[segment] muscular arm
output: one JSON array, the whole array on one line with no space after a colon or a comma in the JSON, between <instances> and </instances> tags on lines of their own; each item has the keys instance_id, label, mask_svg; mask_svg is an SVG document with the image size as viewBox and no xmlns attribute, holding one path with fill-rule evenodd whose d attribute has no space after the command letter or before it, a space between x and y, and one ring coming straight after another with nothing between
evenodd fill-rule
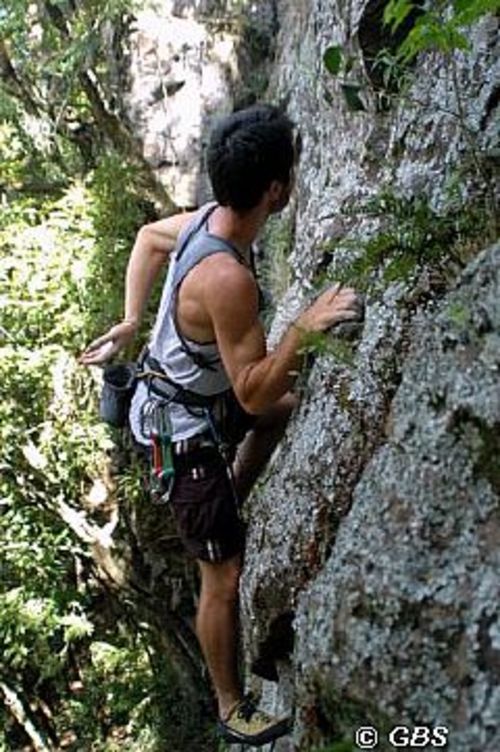
<instances>
[{"instance_id":1,"label":"muscular arm","mask_svg":"<svg viewBox=\"0 0 500 752\"><path fill-rule=\"evenodd\" d=\"M321 295L297 320L284 335L276 349L268 353L266 349L265 334L258 316L258 296L256 284L250 272L232 260L220 263L210 276L205 293L205 305L212 322L222 359L238 400L248 412L258 414L263 412L291 388L301 364L300 350L305 332L326 330L337 322L359 318L358 302L354 290L336 285Z\"/></svg>"},{"instance_id":2,"label":"muscular arm","mask_svg":"<svg viewBox=\"0 0 500 752\"><path fill-rule=\"evenodd\" d=\"M125 298L125 315L124 320L137 326L141 318L146 303L149 298L153 284L174 248L179 234L184 226L192 217L193 212L174 215L170 217L144 226L139 231L129 259L126 275Z\"/></svg>"},{"instance_id":3,"label":"muscular arm","mask_svg":"<svg viewBox=\"0 0 500 752\"><path fill-rule=\"evenodd\" d=\"M138 232L127 266L125 292L125 310L124 319L90 344L79 358L79 362L85 365L94 365L106 362L131 342L138 328L145 307L150 295L153 284L174 248L179 234L183 227L194 215L190 212L175 215L144 226Z\"/></svg>"}]
</instances>

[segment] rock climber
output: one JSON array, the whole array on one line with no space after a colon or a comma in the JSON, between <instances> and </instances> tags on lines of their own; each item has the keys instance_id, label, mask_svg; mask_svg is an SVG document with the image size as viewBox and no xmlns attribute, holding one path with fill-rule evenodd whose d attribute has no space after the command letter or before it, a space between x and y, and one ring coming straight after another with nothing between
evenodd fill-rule
<instances>
[{"instance_id":1,"label":"rock climber","mask_svg":"<svg viewBox=\"0 0 500 752\"><path fill-rule=\"evenodd\" d=\"M159 375L152 382L139 381L130 409L130 427L137 443L149 445L144 430L144 408L153 395L162 395L163 383L177 394L195 395L194 404L180 398L169 403L175 473L170 502L182 540L188 553L198 561L201 577L201 589L195 627L218 701L218 730L225 740L260 746L290 731L290 718L273 716L259 709L251 697L244 695L237 667L238 627L238 594L245 532L239 509L283 431L296 399L291 390L302 360L301 347L308 333L324 331L338 323L360 318L359 301L353 289L335 285L321 294L287 329L276 348L268 352L259 312L260 293L254 271L252 246L270 215L282 211L290 199L298 156L294 126L285 114L271 105L257 105L224 117L212 130L207 152L207 168L215 200L193 212L184 212L146 225L139 230L127 267L124 318L87 347L80 360L84 365L103 364L133 340L154 283L170 260L156 321L147 348L146 364ZM214 431L222 437L223 445L214 440Z\"/></svg>"}]
</instances>

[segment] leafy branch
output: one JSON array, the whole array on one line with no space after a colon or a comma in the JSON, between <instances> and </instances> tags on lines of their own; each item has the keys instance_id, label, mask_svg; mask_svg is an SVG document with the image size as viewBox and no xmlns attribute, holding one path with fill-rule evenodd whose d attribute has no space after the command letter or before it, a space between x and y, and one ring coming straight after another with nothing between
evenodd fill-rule
<instances>
[{"instance_id":1,"label":"leafy branch","mask_svg":"<svg viewBox=\"0 0 500 752\"><path fill-rule=\"evenodd\" d=\"M455 0L451 3L447 0L434 0L421 16L417 17L413 27L400 46L397 53L398 59L404 63L411 62L419 53L431 50L436 50L446 54L450 54L457 50L469 51L472 46L464 31L487 14L500 10L500 0ZM412 0L390 0L384 11L384 20L394 33L414 10L415 4Z\"/></svg>"},{"instance_id":2,"label":"leafy branch","mask_svg":"<svg viewBox=\"0 0 500 752\"><path fill-rule=\"evenodd\" d=\"M404 24L409 25L409 30L394 50L387 46L380 50L375 59L368 61L371 67L381 71L385 95L399 97L411 77L409 67L419 54L433 50L443 54L451 60L455 51L470 51L471 43L464 31L485 16L500 10L500 0L437 0L423 10L420 3L413 0L390 0L383 12L382 22L393 40ZM340 45L331 45L323 53L323 62L326 69L332 76L337 78L348 109L355 112L368 110L366 101L359 95L369 89L365 79L352 75L353 69L361 67L361 62L349 51ZM457 101L457 116L463 120L463 114ZM328 90L325 94L327 99L333 101L331 94Z\"/></svg>"}]
</instances>

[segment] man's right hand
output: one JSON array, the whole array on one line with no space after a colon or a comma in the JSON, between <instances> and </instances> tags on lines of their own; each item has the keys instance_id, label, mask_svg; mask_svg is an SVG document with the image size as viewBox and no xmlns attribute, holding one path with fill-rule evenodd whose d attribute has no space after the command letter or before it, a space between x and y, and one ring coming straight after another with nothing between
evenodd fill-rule
<instances>
[{"instance_id":1,"label":"man's right hand","mask_svg":"<svg viewBox=\"0 0 500 752\"><path fill-rule=\"evenodd\" d=\"M296 325L304 331L315 332L325 331L339 323L349 321L361 321L363 317L363 304L353 288L346 287L336 284L321 294L308 309L301 314L296 321Z\"/></svg>"},{"instance_id":2,"label":"man's right hand","mask_svg":"<svg viewBox=\"0 0 500 752\"><path fill-rule=\"evenodd\" d=\"M137 324L132 321L124 321L115 325L106 333L92 342L79 357L78 362L83 365L99 365L105 363L113 357L133 340L137 330Z\"/></svg>"}]
</instances>

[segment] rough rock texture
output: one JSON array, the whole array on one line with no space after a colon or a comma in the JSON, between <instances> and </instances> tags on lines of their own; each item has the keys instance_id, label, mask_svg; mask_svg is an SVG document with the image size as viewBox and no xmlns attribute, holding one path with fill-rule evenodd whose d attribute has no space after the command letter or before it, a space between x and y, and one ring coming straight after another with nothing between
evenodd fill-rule
<instances>
[{"instance_id":1,"label":"rough rock texture","mask_svg":"<svg viewBox=\"0 0 500 752\"><path fill-rule=\"evenodd\" d=\"M404 365L402 381L391 404L384 442L366 465L354 491L351 509L337 530L334 547L318 575L299 596L294 625L297 640L294 658L299 703L303 720L310 701L318 714L326 691L357 706L356 721L385 719L389 727L398 723L449 726L451 748L455 752L498 750L498 720L500 716L500 651L498 609L500 594L500 476L498 466L500 443L500 246L483 254L468 267L454 291L413 320L410 333L411 347ZM332 706L333 716L322 721L334 729L339 708Z\"/></svg>"},{"instance_id":2,"label":"rough rock texture","mask_svg":"<svg viewBox=\"0 0 500 752\"><path fill-rule=\"evenodd\" d=\"M341 737L352 740L354 727L370 721L383 732L379 749L390 749L384 735L394 724L449 726L451 752L496 752L500 747L500 624L498 613L500 582L500 438L500 366L499 247L458 237L458 259L447 246L431 258L421 247L409 270L388 270L390 259L380 258L358 279L355 263L363 254L361 242L384 232L385 212L366 213L362 204L387 188L399 198L423 198L436 211L446 211L452 186L472 204L483 177L492 170L498 119L498 19L488 17L469 32L472 48L445 63L439 54L421 55L414 69L414 81L405 97L382 105L370 59L386 42L378 0L285 0L242 4L262 23L252 48L265 50L277 20L279 28L268 100L283 102L302 133L303 151L293 203L266 236L267 255L280 245L293 282L279 301L270 333L271 345L316 289L320 273L348 279L366 290L366 319L360 331L337 333L301 383L302 399L285 437L248 505L249 535L241 590L242 622L246 662L266 678L259 686L269 709L295 708L294 736L278 743L279 752L315 749ZM139 15L131 42L132 78L129 112L145 145L145 152L180 205L196 204L205 191L199 152L213 115L231 108L236 74L252 75L252 66L244 66L235 36L212 24L219 3L176 1ZM352 114L342 98L339 81L325 71L322 52L331 44L340 44L357 58L350 77L361 84L367 112Z\"/></svg>"},{"instance_id":3,"label":"rough rock texture","mask_svg":"<svg viewBox=\"0 0 500 752\"><path fill-rule=\"evenodd\" d=\"M295 705L295 736L278 744L279 750L306 749L343 736L352 740L352 729L368 721L387 729L399 722L449 725L452 752L491 752L500 748L499 637L498 631L500 486L496 464L500 399L499 368L498 246L473 259L460 275L458 267L445 261L446 273L437 281L424 259L411 273L385 283L375 270L368 281L366 321L357 338L332 340L331 355L318 356L305 385L302 403L248 508L250 528L241 593L247 663L268 679L280 677L279 686L265 681L262 689L271 709ZM362 92L369 111L355 115L346 108L337 82L326 73L321 58L326 46L341 43L362 59L358 31L376 2L328 2L281 3L281 28L272 84L273 99L287 101L287 109L301 130L303 147L296 202L285 221L293 227L294 246L288 260L296 279L278 307L270 338L273 342L310 294L318 269L327 268L332 278L348 270L358 252L344 241L375 236L384 220L359 211L360 203L388 186L397 196L424 196L436 210L446 203L450 182L470 161L468 137L458 117L453 78L458 79L467 127L473 130L475 148L487 164L489 150L495 146L498 58L498 21L489 17L471 31L472 53L456 55L452 66L431 53L419 59L409 97L378 113L370 85ZM462 178L460 191L474 195L474 179ZM324 257L332 242L339 244L337 253Z\"/></svg>"},{"instance_id":4,"label":"rough rock texture","mask_svg":"<svg viewBox=\"0 0 500 752\"><path fill-rule=\"evenodd\" d=\"M273 27L272 3L262 3L258 14L250 3L212 2L184 2L180 0L161 0L161 2L145 2L135 16L128 41L130 87L126 97L126 112L136 135L143 142L144 154L177 206L196 206L204 200L207 188L203 167L202 155L206 137L216 117L231 111L235 97L239 92L237 83L241 78L241 67L249 63L254 65L252 46L258 40L264 51Z\"/></svg>"},{"instance_id":5,"label":"rough rock texture","mask_svg":"<svg viewBox=\"0 0 500 752\"><path fill-rule=\"evenodd\" d=\"M174 4L166 2L159 9L143 10L137 14L129 41L131 85L128 101L128 113L137 134L143 142L145 156L160 177L172 198L179 205L195 205L200 177L200 155L207 118L227 109L230 101L230 76L235 74L235 36L222 32L213 36L207 27L191 18L182 18L174 15Z\"/></svg>"}]
</instances>

